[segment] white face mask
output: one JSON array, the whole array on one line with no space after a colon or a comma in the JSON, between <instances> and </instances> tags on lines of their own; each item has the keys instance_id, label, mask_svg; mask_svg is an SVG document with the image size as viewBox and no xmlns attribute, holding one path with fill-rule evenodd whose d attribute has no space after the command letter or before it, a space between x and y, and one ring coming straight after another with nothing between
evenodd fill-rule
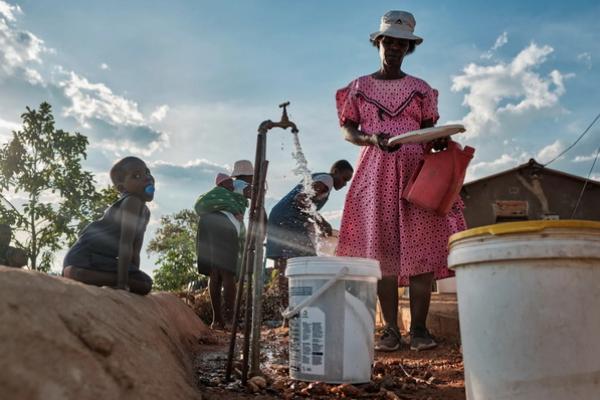
<instances>
[{"instance_id":1,"label":"white face mask","mask_svg":"<svg viewBox=\"0 0 600 400\"><path fill-rule=\"evenodd\" d=\"M244 190L248 185L248 183L244 181L240 180L234 180L233 184L234 188L234 192L240 194L244 195Z\"/></svg>"}]
</instances>

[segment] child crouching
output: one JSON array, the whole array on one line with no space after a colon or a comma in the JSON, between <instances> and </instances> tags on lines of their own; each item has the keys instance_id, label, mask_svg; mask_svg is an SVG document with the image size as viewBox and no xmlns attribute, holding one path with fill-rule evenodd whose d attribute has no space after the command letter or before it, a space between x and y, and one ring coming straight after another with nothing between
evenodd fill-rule
<instances>
[{"instance_id":1,"label":"child crouching","mask_svg":"<svg viewBox=\"0 0 600 400\"><path fill-rule=\"evenodd\" d=\"M151 214L146 204L154 198L154 179L146 165L141 159L134 157L126 157L117 162L110 171L110 178L122 197L108 208L101 219L93 222L83 229L77 241L70 249L65 257L63 265L63 276L88 284L99 286L109 286L143 295L149 293L152 287L152 278L140 270L140 254L144 234Z\"/></svg>"}]
</instances>

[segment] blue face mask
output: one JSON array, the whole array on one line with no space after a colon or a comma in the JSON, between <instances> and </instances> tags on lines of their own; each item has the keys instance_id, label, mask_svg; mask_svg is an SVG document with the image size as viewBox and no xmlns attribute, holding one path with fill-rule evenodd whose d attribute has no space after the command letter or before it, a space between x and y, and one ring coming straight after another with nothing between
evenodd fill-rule
<instances>
[{"instance_id":1,"label":"blue face mask","mask_svg":"<svg viewBox=\"0 0 600 400\"><path fill-rule=\"evenodd\" d=\"M155 193L155 186L153 184L149 184L144 188L144 192L147 194L152 195Z\"/></svg>"},{"instance_id":2,"label":"blue face mask","mask_svg":"<svg viewBox=\"0 0 600 400\"><path fill-rule=\"evenodd\" d=\"M244 181L240 180L234 180L233 184L234 188L234 192L243 195L244 190L248 185L249 184Z\"/></svg>"}]
</instances>

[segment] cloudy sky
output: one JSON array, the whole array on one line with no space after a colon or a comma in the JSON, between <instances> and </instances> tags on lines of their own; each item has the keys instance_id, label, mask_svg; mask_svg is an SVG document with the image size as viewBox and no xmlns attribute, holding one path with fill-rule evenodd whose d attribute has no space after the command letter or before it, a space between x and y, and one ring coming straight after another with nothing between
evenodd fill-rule
<instances>
[{"instance_id":1,"label":"cloudy sky","mask_svg":"<svg viewBox=\"0 0 600 400\"><path fill-rule=\"evenodd\" d=\"M341 140L334 104L334 92L356 77L377 70L378 54L368 41L368 34L377 30L380 16L389 9L406 9L414 13L417 21L416 33L426 40L404 63L405 72L423 78L440 91L440 123L463 122L469 131L459 140L478 149L469 171L469 180L519 165L532 157L541 162L549 161L577 138L600 111L600 76L597 63L600 58L600 4L596 1L505 1L489 6L477 1L266 1L149 1L145 0L86 2L71 0L58 1L0 0L0 142L5 142L20 125L20 113L45 101L51 102L59 128L81 132L90 138L89 158L84 165L95 173L99 185L107 184L107 171L115 160L130 153L146 159L158 181L150 237L160 216L192 206L197 195L209 189L217 172L229 170L236 158L254 159L255 131L262 120L280 118L279 102L291 100L290 117L299 126L301 141L312 172L327 170L332 162L343 157L354 163L359 149ZM269 132L269 189L267 203L270 207L299 180L293 175L292 140L289 131ZM551 167L586 176L600 142L600 122L576 147L554 163ZM334 225L338 225L345 194L344 190L333 194L324 211ZM152 260L146 259L145 271L153 270ZM600 179L600 166L593 176Z\"/></svg>"}]
</instances>

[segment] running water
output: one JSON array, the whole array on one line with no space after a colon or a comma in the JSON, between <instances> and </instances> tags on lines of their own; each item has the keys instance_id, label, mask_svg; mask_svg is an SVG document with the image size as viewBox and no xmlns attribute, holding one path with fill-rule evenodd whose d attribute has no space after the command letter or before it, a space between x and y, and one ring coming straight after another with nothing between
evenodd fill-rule
<instances>
[{"instance_id":1,"label":"running water","mask_svg":"<svg viewBox=\"0 0 600 400\"><path fill-rule=\"evenodd\" d=\"M312 186L313 181L311 172L308 168L308 163L304 155L300 142L298 132L292 132L295 151L292 152L292 156L296 161L297 166L293 169L293 173L302 177L303 188L302 193L305 194L308 199L310 199L316 194ZM305 209L305 212L310 216L309 220L312 220L314 228L314 242L318 253L321 246L320 236L321 238L321 230L318 224L314 222L319 218L315 204L310 200L308 203L309 208Z\"/></svg>"}]
</instances>

